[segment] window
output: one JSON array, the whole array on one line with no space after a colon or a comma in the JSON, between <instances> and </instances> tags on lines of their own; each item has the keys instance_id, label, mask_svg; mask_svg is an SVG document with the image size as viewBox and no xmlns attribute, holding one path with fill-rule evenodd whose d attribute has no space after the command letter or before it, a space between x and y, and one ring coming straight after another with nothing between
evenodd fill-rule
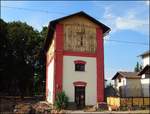
<instances>
[{"instance_id":1,"label":"window","mask_svg":"<svg viewBox=\"0 0 150 114\"><path fill-rule=\"evenodd\" d=\"M85 64L75 64L75 71L85 71Z\"/></svg>"},{"instance_id":2,"label":"window","mask_svg":"<svg viewBox=\"0 0 150 114\"><path fill-rule=\"evenodd\" d=\"M145 74L145 78L150 78L150 74Z\"/></svg>"},{"instance_id":3,"label":"window","mask_svg":"<svg viewBox=\"0 0 150 114\"><path fill-rule=\"evenodd\" d=\"M121 78L119 78L119 82L121 82Z\"/></svg>"},{"instance_id":4,"label":"window","mask_svg":"<svg viewBox=\"0 0 150 114\"><path fill-rule=\"evenodd\" d=\"M85 71L85 66L86 62L85 61L77 60L75 62L74 60L75 66L75 71Z\"/></svg>"}]
</instances>

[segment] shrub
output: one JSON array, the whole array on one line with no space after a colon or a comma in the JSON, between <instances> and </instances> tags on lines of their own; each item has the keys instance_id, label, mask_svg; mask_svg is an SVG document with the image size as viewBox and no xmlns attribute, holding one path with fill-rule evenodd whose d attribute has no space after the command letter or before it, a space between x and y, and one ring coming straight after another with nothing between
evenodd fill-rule
<instances>
[{"instance_id":1,"label":"shrub","mask_svg":"<svg viewBox=\"0 0 150 114\"><path fill-rule=\"evenodd\" d=\"M57 109L59 110L64 109L68 106L68 98L65 93L66 92L59 92L61 93L57 93L56 98L54 105L56 108Z\"/></svg>"},{"instance_id":2,"label":"shrub","mask_svg":"<svg viewBox=\"0 0 150 114\"><path fill-rule=\"evenodd\" d=\"M108 110L108 108L107 103L103 102L100 102L98 105L98 109L101 111Z\"/></svg>"}]
</instances>

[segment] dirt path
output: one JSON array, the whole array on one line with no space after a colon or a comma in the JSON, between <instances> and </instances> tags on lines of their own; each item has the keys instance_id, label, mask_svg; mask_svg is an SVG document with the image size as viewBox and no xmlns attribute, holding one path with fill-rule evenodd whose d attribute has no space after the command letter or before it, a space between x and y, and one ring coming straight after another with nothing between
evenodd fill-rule
<instances>
[{"instance_id":1,"label":"dirt path","mask_svg":"<svg viewBox=\"0 0 150 114\"><path fill-rule=\"evenodd\" d=\"M150 114L150 110L143 110L129 111L113 111L109 112L111 111L96 112L85 112L82 110L78 110L76 111L67 111L67 114Z\"/></svg>"}]
</instances>

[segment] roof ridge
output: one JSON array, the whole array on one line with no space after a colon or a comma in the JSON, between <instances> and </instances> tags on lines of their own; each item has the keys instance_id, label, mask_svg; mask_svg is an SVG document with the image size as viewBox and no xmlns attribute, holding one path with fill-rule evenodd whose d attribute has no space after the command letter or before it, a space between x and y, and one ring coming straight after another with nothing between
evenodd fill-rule
<instances>
[{"instance_id":1,"label":"roof ridge","mask_svg":"<svg viewBox=\"0 0 150 114\"><path fill-rule=\"evenodd\" d=\"M44 48L44 49L46 53L50 44L51 46L52 41L55 28L57 23L63 20L71 17L74 16L78 15L86 17L86 18L99 26L100 26L103 32L103 36L104 36L109 33L109 32L111 29L109 27L102 23L100 21L88 14L83 11L80 11L69 15L63 16L59 18L55 19L51 21L50 22L48 27L48 31L47 38L46 37Z\"/></svg>"}]
</instances>

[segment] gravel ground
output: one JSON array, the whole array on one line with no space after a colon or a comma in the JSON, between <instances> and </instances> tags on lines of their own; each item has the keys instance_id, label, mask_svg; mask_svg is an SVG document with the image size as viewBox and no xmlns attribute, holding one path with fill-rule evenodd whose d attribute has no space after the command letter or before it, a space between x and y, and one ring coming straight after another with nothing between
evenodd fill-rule
<instances>
[{"instance_id":1,"label":"gravel ground","mask_svg":"<svg viewBox=\"0 0 150 114\"><path fill-rule=\"evenodd\" d=\"M129 111L113 111L109 112L111 111L96 112L85 112L81 110L77 110L79 111L67 111L67 114L150 114L150 110L143 110Z\"/></svg>"},{"instance_id":2,"label":"gravel ground","mask_svg":"<svg viewBox=\"0 0 150 114\"><path fill-rule=\"evenodd\" d=\"M18 114L23 113L27 114L32 113L37 114L41 113L39 114L50 114L50 112L56 113L57 112L57 113L58 114L58 113L57 111L53 110L52 111L52 106L48 103L46 101L42 101L37 99L31 99L33 98L29 99L27 98L23 100L22 100L19 98L15 98L11 99L5 98L0 98L0 114L2 113L3 114L10 114L8 113L13 114L11 113ZM84 110L63 110L59 112L60 113L73 114L150 114L150 110L144 110L128 111L99 111L89 110L85 112Z\"/></svg>"},{"instance_id":3,"label":"gravel ground","mask_svg":"<svg viewBox=\"0 0 150 114\"><path fill-rule=\"evenodd\" d=\"M44 111L50 111L51 109L51 105L49 104L45 101L41 101L37 99L38 100L33 99L29 98L31 99L26 98L23 100L22 100L19 98L12 98L14 99L10 98L12 99L8 98L10 99L6 98L1 98L0 101L0 114L3 113L9 113L7 112L12 113L18 114L23 113L44 113Z\"/></svg>"}]
</instances>

